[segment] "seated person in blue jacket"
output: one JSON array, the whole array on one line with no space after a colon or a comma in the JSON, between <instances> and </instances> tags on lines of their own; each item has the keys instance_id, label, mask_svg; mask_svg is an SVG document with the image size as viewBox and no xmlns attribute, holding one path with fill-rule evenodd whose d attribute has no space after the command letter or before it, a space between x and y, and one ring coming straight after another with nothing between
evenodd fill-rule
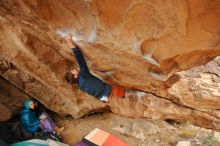
<instances>
[{"instance_id":1,"label":"seated person in blue jacket","mask_svg":"<svg viewBox=\"0 0 220 146\"><path fill-rule=\"evenodd\" d=\"M69 46L72 50L72 51L78 62L80 70L74 69L69 72L67 72L65 78L67 82L71 84L76 83L78 83L77 84L81 90L95 97L105 103L108 103L110 98L111 99L114 95L114 97L124 97L125 93L125 91L123 88L116 86L112 86L108 84L103 82L103 81L92 74L91 74L87 65L84 57L82 53L75 43L72 39L72 35L70 34L68 34L65 38L66 41Z\"/></svg>"},{"instance_id":2,"label":"seated person in blue jacket","mask_svg":"<svg viewBox=\"0 0 220 146\"><path fill-rule=\"evenodd\" d=\"M54 132L53 130L52 133L55 133L59 135L62 130L64 129L63 127L61 128L57 127L52 120L48 122L46 119L48 118L46 117L40 116L40 119L37 117L34 109L36 108L35 105L34 101L30 99L27 99L24 104L25 107L21 110L19 114L20 116L20 120L22 124L26 131L30 132L30 133L34 134L42 130L44 132L50 132L52 131L48 131L48 129L43 129L43 128L45 124L45 120L47 123L47 127L54 127ZM49 117L48 114L47 116Z\"/></svg>"}]
</instances>

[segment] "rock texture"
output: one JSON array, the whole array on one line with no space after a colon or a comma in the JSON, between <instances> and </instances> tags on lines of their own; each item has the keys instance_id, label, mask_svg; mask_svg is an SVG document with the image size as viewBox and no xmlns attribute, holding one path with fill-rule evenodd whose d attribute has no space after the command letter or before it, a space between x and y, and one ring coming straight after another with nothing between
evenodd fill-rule
<instances>
[{"instance_id":1,"label":"rock texture","mask_svg":"<svg viewBox=\"0 0 220 146\"><path fill-rule=\"evenodd\" d=\"M15 0L1 0L0 5L0 61L0 72L3 80L9 85L17 88L25 93L23 97L33 97L50 109L60 114L71 115L76 119L92 112L108 109L120 115L131 117L143 117L157 119L170 119L180 121L188 121L199 126L220 130L219 123L220 95L219 80L220 60L218 56L220 52L220 29L219 25L220 7L220 0L202 0L198 1L192 0L147 0L102 0L47 0L43 1ZM109 83L122 86L129 90L125 99L113 99L108 106L80 91L77 87L68 85L63 78L65 74L76 62L70 50L60 36L62 36L67 32L72 32L74 36L86 57L89 67L93 73ZM8 114L2 120L7 120L16 109L5 109L2 100L0 108L5 110ZM1 90L8 87L4 84L0 84ZM5 97L12 100L13 93L11 97Z\"/></svg>"},{"instance_id":2,"label":"rock texture","mask_svg":"<svg viewBox=\"0 0 220 146\"><path fill-rule=\"evenodd\" d=\"M191 142L189 141L182 141L178 142L176 146L192 146Z\"/></svg>"},{"instance_id":3,"label":"rock texture","mask_svg":"<svg viewBox=\"0 0 220 146\"><path fill-rule=\"evenodd\" d=\"M1 83L0 90L0 112L1 118L0 116L0 121L4 121L9 119L17 112L18 112L23 105L24 100L29 97L27 95L27 94L15 87L6 80L4 78L0 77L0 85Z\"/></svg>"},{"instance_id":4,"label":"rock texture","mask_svg":"<svg viewBox=\"0 0 220 146\"><path fill-rule=\"evenodd\" d=\"M64 131L61 135L64 137L64 142L70 145L74 145L79 141L92 130L96 128L99 128L115 135L122 139L125 142L129 144L129 146L175 146L179 143L181 143L184 141L189 141L192 146L198 146L196 145L207 146L205 145L219 146L220 142L220 133L212 130L199 127L193 125L188 123L180 123L172 122L172 125L164 121L158 120L152 120L141 118L129 118L117 115L113 113L103 113L101 114L94 114L81 119L61 118L57 117L59 122L58 124L64 125L66 127Z\"/></svg>"}]
</instances>

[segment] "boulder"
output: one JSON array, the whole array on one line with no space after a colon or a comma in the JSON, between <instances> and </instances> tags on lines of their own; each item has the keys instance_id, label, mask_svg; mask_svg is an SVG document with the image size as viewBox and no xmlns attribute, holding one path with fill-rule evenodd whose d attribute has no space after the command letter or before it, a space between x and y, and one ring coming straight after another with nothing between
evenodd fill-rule
<instances>
[{"instance_id":1,"label":"boulder","mask_svg":"<svg viewBox=\"0 0 220 146\"><path fill-rule=\"evenodd\" d=\"M154 119L170 119L178 121L187 121L199 126L219 130L219 110L220 104L219 99L219 65L220 43L219 31L220 1L215 0L211 1L207 0L196 1L192 0L183 1L171 0L147 0L113 0L109 1L89 0L48 0L42 1L16 0L4 1L0 2L0 61L0 74L9 84L25 93L22 97L33 97L51 110L63 115L70 115L75 118L79 118L87 114L108 109L117 114L129 117L142 117ZM112 99L108 106L81 91L75 86L68 85L64 78L66 72L71 69L72 65L77 66L76 61L71 51L61 37L69 32L73 34L85 57L91 72L109 84L122 86L128 91L125 99ZM9 104L1 101L0 107L7 111L4 119L8 119L16 110L7 108ZM5 96L9 91L2 93L6 99L16 96ZM22 106L23 99L19 99L19 107ZM7 88L0 84L1 89Z\"/></svg>"}]
</instances>

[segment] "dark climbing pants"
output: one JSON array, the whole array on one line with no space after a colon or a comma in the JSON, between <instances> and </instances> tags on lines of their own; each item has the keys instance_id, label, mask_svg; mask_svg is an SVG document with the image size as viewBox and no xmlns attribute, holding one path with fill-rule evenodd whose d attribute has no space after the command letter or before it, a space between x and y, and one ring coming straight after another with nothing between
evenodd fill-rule
<instances>
[{"instance_id":1,"label":"dark climbing pants","mask_svg":"<svg viewBox=\"0 0 220 146\"><path fill-rule=\"evenodd\" d=\"M17 142L27 140L33 137L33 134L30 133L26 131L20 122L15 122L11 123L0 123L0 140L1 138L0 142L8 144L16 143Z\"/></svg>"}]
</instances>

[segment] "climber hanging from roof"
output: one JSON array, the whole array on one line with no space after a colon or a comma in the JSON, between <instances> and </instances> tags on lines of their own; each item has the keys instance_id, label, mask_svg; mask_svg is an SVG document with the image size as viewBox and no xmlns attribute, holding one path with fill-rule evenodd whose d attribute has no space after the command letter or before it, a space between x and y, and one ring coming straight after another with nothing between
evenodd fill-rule
<instances>
[{"instance_id":1,"label":"climber hanging from roof","mask_svg":"<svg viewBox=\"0 0 220 146\"><path fill-rule=\"evenodd\" d=\"M108 103L111 97L112 99L113 95L115 97L124 97L125 93L125 91L123 88L116 86L112 86L108 84L103 82L102 80L91 74L87 65L84 57L82 53L79 48L72 39L72 35L71 34L67 34L69 35L66 35L65 39L67 43L72 50L78 62L80 70L78 71L75 69L74 69L69 72L67 72L65 78L67 82L71 84L76 83L77 83L80 89L85 92L95 97L105 103Z\"/></svg>"}]
</instances>

